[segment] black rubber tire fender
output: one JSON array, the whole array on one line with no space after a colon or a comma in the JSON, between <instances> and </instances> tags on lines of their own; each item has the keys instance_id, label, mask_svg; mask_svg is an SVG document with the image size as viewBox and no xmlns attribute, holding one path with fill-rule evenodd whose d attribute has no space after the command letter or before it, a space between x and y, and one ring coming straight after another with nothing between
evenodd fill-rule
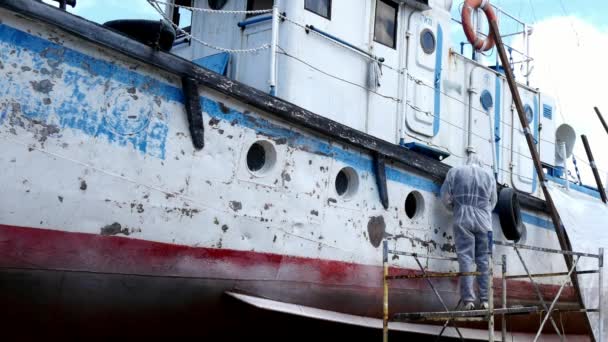
<instances>
[{"instance_id":1,"label":"black rubber tire fender","mask_svg":"<svg viewBox=\"0 0 608 342\"><path fill-rule=\"evenodd\" d=\"M503 234L508 240L517 242L521 239L523 230L524 229L521 214L521 210L518 196L516 191L511 188L505 188L500 191L497 205L497 209Z\"/></svg>"},{"instance_id":2,"label":"black rubber tire fender","mask_svg":"<svg viewBox=\"0 0 608 342\"><path fill-rule=\"evenodd\" d=\"M176 34L175 30L170 24L163 20L151 20L129 19L127 20L115 20L104 23L105 26L120 32L144 44L151 46L156 46L162 50L167 52L170 51L176 38Z\"/></svg>"}]
</instances>

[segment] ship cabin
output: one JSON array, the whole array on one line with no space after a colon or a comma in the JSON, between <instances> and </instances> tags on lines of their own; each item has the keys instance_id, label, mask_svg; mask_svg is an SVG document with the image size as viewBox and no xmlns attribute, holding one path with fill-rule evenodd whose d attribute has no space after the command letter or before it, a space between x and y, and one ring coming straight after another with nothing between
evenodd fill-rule
<instances>
[{"instance_id":1,"label":"ship cabin","mask_svg":"<svg viewBox=\"0 0 608 342\"><path fill-rule=\"evenodd\" d=\"M415 150L453 166L463 164L469 151L478 153L486 165L492 168L498 182L529 194L540 194L538 179L501 65L493 52L487 57L475 52L467 42L454 41L455 32L462 32L459 15L462 5L448 0L357 0L317 0L172 0L164 6L164 16L180 28L172 52L220 74L276 96L325 117L389 142ZM528 80L533 60L527 52L532 27L496 7L501 26L508 21L517 29L502 33L513 61L509 67L517 71L521 96L542 162L551 174L558 173L561 162L556 160L555 138L557 110L555 100L530 86ZM485 16L480 12L473 17L480 34L487 33Z\"/></svg>"}]
</instances>

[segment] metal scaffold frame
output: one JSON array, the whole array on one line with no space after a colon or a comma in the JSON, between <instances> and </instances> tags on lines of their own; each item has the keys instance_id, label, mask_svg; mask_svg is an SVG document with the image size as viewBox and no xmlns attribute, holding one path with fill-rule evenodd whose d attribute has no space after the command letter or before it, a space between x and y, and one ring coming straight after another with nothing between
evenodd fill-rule
<instances>
[{"instance_id":1,"label":"metal scaffold frame","mask_svg":"<svg viewBox=\"0 0 608 342\"><path fill-rule=\"evenodd\" d=\"M583 308L571 311L588 313L593 312L598 313L599 325L599 342L602 342L603 330L602 290L603 284L603 261L604 249L600 248L597 254L593 254L559 250L497 241L493 241L491 232L489 232L489 270L487 275L489 279L489 309L461 311L450 310L431 280L435 278L441 278L471 276L479 276L484 274L477 272L465 272L429 273L420 262L420 258L448 261L458 261L455 257L434 256L394 250L389 250L387 238L383 242L383 341L388 342L389 322L394 321L408 321L445 322L437 338L439 341L449 324L455 329L460 339L464 342L464 337L454 322L461 322L488 321L488 341L495 342L494 321L496 315L500 315L502 320L501 341L507 341L506 316L517 314L540 314L544 316L533 341L538 341L547 322L550 321L557 335L563 340L564 336L552 316L556 311L556 306L563 291L569 283L572 275L598 274L598 303L598 309L589 309ZM425 279L444 309L440 312L428 312L396 313L391 316L389 312L389 282L408 279ZM521 255L520 250L528 250L545 253L568 255L576 259L567 272L532 274ZM501 267L502 293L501 308L495 309L494 304L494 266L493 249L494 244L512 248L516 253L526 273L519 275L507 275L507 256L503 254L500 263ZM538 298L540 306L522 307L518 306L509 308L507 304L507 279L525 279L530 281ZM413 257L420 270L419 274L390 275L389 255ZM565 280L561 282L560 287L554 299L548 306L534 278L566 276ZM580 259L585 257L598 259L598 269L590 270L576 271L576 267ZM460 301L456 308L460 306Z\"/></svg>"}]
</instances>

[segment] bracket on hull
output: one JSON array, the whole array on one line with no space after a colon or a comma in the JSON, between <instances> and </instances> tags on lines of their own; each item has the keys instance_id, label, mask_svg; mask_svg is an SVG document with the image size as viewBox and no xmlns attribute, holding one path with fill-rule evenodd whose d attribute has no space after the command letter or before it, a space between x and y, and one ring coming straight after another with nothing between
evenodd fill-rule
<instances>
[{"instance_id":1,"label":"bracket on hull","mask_svg":"<svg viewBox=\"0 0 608 342\"><path fill-rule=\"evenodd\" d=\"M204 126L202 112L198 90L198 83L194 78L188 77L182 77L182 88L184 93L186 110L193 144L196 149L200 150L204 148Z\"/></svg>"}]
</instances>

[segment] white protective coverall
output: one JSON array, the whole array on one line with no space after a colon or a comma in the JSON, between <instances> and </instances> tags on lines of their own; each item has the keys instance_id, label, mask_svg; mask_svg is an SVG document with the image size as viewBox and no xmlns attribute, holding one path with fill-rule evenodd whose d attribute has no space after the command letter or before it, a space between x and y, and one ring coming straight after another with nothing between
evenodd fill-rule
<instances>
[{"instance_id":1,"label":"white protective coverall","mask_svg":"<svg viewBox=\"0 0 608 342\"><path fill-rule=\"evenodd\" d=\"M444 205L454 213L453 229L456 249L460 268L460 272L474 272L474 265L477 264L477 271L486 274L477 277L479 288L479 297L482 302L488 302L488 282L487 273L489 269L488 260L488 231L492 231L492 212L497 202L497 196L496 181L489 171L484 170L481 162L477 155L473 153L468 158L466 166L453 167L448 173L441 189L441 198ZM473 303L475 299L472 276L461 277L460 284L461 297L464 303Z\"/></svg>"}]
</instances>

